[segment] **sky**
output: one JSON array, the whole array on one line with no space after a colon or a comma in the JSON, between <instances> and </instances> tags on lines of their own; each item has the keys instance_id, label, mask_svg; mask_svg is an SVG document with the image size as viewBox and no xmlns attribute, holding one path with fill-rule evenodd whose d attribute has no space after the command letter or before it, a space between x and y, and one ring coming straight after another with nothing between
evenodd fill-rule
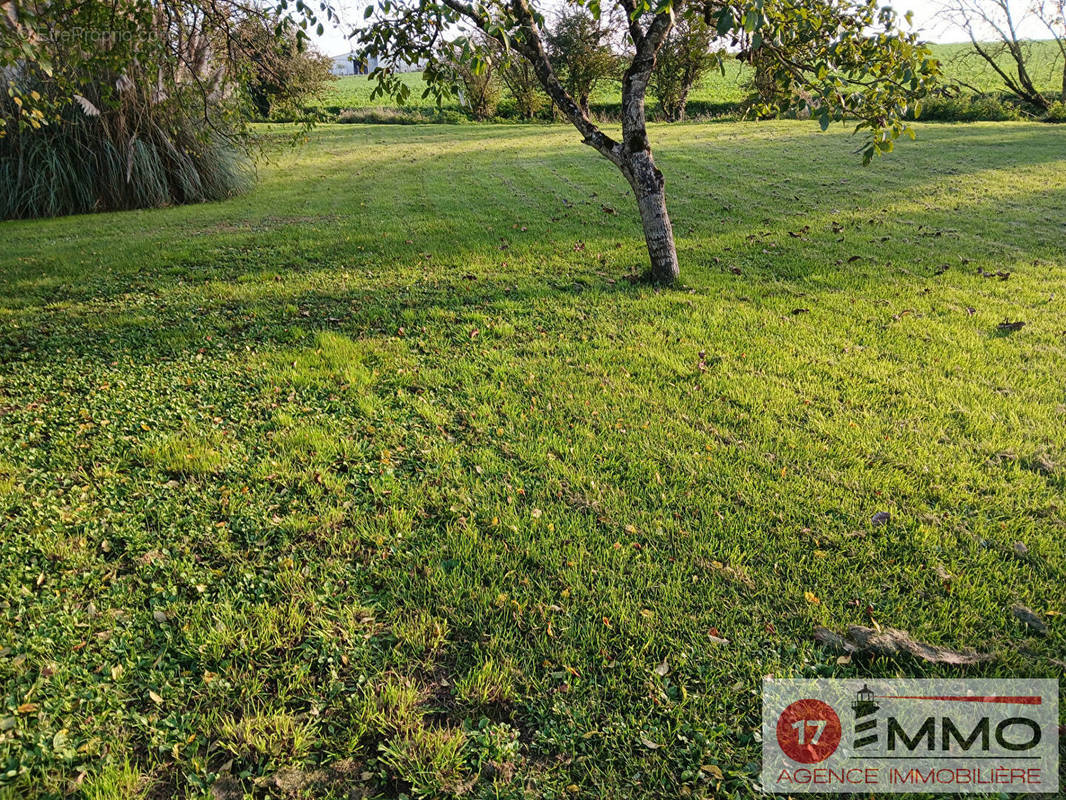
<instances>
[{"instance_id":1,"label":"sky","mask_svg":"<svg viewBox=\"0 0 1066 800\"><path fill-rule=\"evenodd\" d=\"M914 25L928 41L939 42L956 42L969 40L964 31L935 18L939 3L935 0L891 0L885 4L891 5L901 13L908 11L914 12ZM315 37L317 49L330 56L342 55L353 48L345 34L362 21L366 3L359 0L334 0L334 6L342 20L342 29L328 28L321 37ZM1023 30L1023 35L1041 38L1040 27L1034 26Z\"/></svg>"}]
</instances>

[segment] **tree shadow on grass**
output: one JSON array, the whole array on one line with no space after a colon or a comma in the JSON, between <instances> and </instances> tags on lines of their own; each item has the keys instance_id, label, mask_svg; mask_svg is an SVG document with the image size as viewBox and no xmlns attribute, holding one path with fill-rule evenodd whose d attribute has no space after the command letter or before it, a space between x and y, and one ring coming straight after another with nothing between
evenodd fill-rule
<instances>
[{"instance_id":1,"label":"tree shadow on grass","mask_svg":"<svg viewBox=\"0 0 1066 800\"><path fill-rule=\"evenodd\" d=\"M442 313L551 300L573 292L617 293L646 259L629 192L610 165L571 141L566 129L501 126L460 138L451 127L336 126L315 131L316 142L293 167L279 169L248 197L215 205L9 224L11 248L2 279L7 319L20 324L3 335L4 351L47 357L64 339L77 351L110 353L112 339L132 356L161 352L208 331L270 342L274 331L313 324L307 308L323 309L323 319L350 319L367 329L429 306ZM717 128L663 127L658 131L686 281L699 288L717 287L728 269L783 281L797 291L826 290L882 280L892 259L933 270L944 235L976 261L1022 251L1029 257L1055 257L1055 221L1066 207L1063 189L1014 188L1006 178L1066 157L1053 131L1037 126L932 126L919 144L861 171L838 137L821 137L801 125ZM805 159L779 157L802 148Z\"/></svg>"}]
</instances>

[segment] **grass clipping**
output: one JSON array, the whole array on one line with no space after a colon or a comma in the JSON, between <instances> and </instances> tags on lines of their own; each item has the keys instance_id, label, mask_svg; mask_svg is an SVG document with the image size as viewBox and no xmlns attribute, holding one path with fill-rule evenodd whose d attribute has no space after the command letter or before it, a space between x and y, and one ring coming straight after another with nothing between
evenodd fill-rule
<instances>
[{"instance_id":1,"label":"grass clipping","mask_svg":"<svg viewBox=\"0 0 1066 800\"><path fill-rule=\"evenodd\" d=\"M906 631L890 628L879 630L858 625L849 627L844 637L824 627L817 627L814 633L815 640L830 649L846 654L893 656L908 654L930 663L957 665L967 665L990 660L993 656L969 651L959 651L915 641Z\"/></svg>"}]
</instances>

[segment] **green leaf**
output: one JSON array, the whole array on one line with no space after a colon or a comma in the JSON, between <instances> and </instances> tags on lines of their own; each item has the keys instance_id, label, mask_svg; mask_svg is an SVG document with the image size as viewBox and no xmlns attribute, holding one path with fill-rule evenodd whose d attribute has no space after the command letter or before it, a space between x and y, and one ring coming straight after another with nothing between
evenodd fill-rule
<instances>
[{"instance_id":1,"label":"green leaf","mask_svg":"<svg viewBox=\"0 0 1066 800\"><path fill-rule=\"evenodd\" d=\"M717 30L719 36L725 36L733 29L734 23L733 15L731 9L726 8L721 11L718 19Z\"/></svg>"}]
</instances>

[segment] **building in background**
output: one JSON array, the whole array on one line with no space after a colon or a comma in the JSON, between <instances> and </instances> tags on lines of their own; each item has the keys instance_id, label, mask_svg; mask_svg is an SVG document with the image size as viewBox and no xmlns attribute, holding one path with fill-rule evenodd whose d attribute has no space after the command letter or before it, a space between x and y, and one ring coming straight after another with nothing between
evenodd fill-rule
<instances>
[{"instance_id":1,"label":"building in background","mask_svg":"<svg viewBox=\"0 0 1066 800\"><path fill-rule=\"evenodd\" d=\"M374 71L380 63L377 57L372 57L368 59L361 59L354 50L344 54L333 57L332 73L338 76L357 75L364 75ZM424 64L420 63L398 62L395 67L396 71L402 73L420 71L424 68Z\"/></svg>"},{"instance_id":2,"label":"building in background","mask_svg":"<svg viewBox=\"0 0 1066 800\"><path fill-rule=\"evenodd\" d=\"M365 59L360 59L354 51L333 57L332 74L340 76L366 74L377 67L377 58Z\"/></svg>"}]
</instances>

